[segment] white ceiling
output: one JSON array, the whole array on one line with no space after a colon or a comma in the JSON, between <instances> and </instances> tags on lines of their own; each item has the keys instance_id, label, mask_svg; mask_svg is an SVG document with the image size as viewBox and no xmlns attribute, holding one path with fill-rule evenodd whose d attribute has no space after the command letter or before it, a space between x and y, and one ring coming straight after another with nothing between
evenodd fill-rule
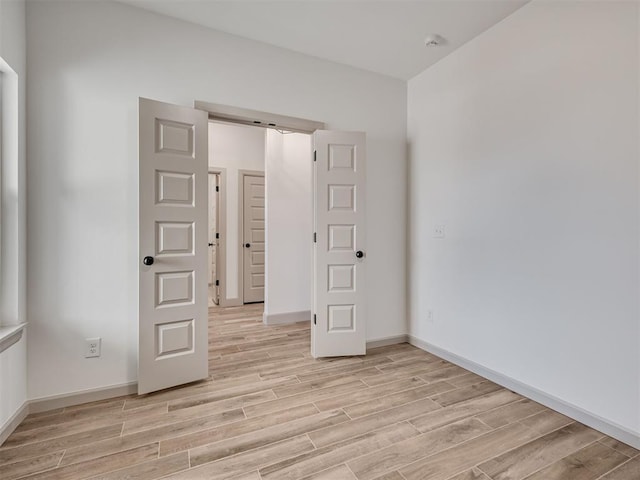
<instances>
[{"instance_id":1,"label":"white ceiling","mask_svg":"<svg viewBox=\"0 0 640 480\"><path fill-rule=\"evenodd\" d=\"M378 1L372 0L298 0L292 1L248 0L119 0L125 3L232 34L256 40L317 57L402 79L411 78L518 9L530 0L427 0L417 1L395 0ZM425 48L423 39L430 33L439 34L447 40L446 45L435 48Z\"/></svg>"}]
</instances>

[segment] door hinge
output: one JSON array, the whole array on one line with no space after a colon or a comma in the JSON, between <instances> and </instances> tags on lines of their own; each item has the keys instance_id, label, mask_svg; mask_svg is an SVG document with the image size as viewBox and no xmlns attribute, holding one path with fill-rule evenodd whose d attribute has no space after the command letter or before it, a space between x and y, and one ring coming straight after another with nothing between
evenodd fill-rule
<instances>
[{"instance_id":1,"label":"door hinge","mask_svg":"<svg viewBox=\"0 0 640 480\"><path fill-rule=\"evenodd\" d=\"M219 233L216 233L216 237L214 238L219 239L220 238Z\"/></svg>"},{"instance_id":2,"label":"door hinge","mask_svg":"<svg viewBox=\"0 0 640 480\"><path fill-rule=\"evenodd\" d=\"M219 286L219 280L216 280L215 282L215 286Z\"/></svg>"},{"instance_id":3,"label":"door hinge","mask_svg":"<svg viewBox=\"0 0 640 480\"><path fill-rule=\"evenodd\" d=\"M215 191L218 192L219 192L219 186L216 185L216 187Z\"/></svg>"},{"instance_id":4,"label":"door hinge","mask_svg":"<svg viewBox=\"0 0 640 480\"><path fill-rule=\"evenodd\" d=\"M313 318L313 322L315 326L317 323L316 313L315 315L314 313Z\"/></svg>"},{"instance_id":5,"label":"door hinge","mask_svg":"<svg viewBox=\"0 0 640 480\"><path fill-rule=\"evenodd\" d=\"M318 151L314 150L313 155L313 161L316 162L317 158L317 152Z\"/></svg>"},{"instance_id":6,"label":"door hinge","mask_svg":"<svg viewBox=\"0 0 640 480\"><path fill-rule=\"evenodd\" d=\"M316 243L317 243L317 234L315 231L313 234L313 242Z\"/></svg>"}]
</instances>

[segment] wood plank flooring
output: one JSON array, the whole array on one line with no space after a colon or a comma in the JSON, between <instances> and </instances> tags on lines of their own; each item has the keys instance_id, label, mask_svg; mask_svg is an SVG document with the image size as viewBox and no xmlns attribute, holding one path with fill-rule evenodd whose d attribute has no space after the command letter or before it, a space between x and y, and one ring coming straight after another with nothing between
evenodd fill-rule
<instances>
[{"instance_id":1,"label":"wood plank flooring","mask_svg":"<svg viewBox=\"0 0 640 480\"><path fill-rule=\"evenodd\" d=\"M267 327L262 324L262 305L210 309L210 380L143 396L127 396L28 416L0 449L0 479L138 479L346 480L640 480L640 452L444 360L406 344L371 349L367 356L313 360L309 354L309 325L304 323Z\"/></svg>"}]
</instances>

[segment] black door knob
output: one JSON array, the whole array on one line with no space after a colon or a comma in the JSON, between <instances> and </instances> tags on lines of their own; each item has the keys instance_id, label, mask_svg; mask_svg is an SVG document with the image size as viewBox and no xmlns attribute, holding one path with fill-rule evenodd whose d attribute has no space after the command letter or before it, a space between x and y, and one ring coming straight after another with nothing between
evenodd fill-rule
<instances>
[{"instance_id":1,"label":"black door knob","mask_svg":"<svg viewBox=\"0 0 640 480\"><path fill-rule=\"evenodd\" d=\"M356 255L357 258L363 258L364 254L361 250L357 251L355 255Z\"/></svg>"},{"instance_id":2,"label":"black door knob","mask_svg":"<svg viewBox=\"0 0 640 480\"><path fill-rule=\"evenodd\" d=\"M214 246L214 244L212 243L208 243L209 248L210 247Z\"/></svg>"},{"instance_id":3,"label":"black door knob","mask_svg":"<svg viewBox=\"0 0 640 480\"><path fill-rule=\"evenodd\" d=\"M144 256L143 263L144 265L149 266L153 265L154 261L154 258L151 256L146 256L145 258Z\"/></svg>"},{"instance_id":4,"label":"black door knob","mask_svg":"<svg viewBox=\"0 0 640 480\"><path fill-rule=\"evenodd\" d=\"M250 246L250 243L246 243L245 246L246 248L250 248L251 244Z\"/></svg>"}]
</instances>

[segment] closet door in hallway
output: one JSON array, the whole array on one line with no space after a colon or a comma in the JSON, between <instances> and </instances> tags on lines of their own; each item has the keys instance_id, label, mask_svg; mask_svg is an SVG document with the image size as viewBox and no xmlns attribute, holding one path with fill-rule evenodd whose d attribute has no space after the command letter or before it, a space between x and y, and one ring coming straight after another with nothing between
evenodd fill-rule
<instances>
[{"instance_id":1,"label":"closet door in hallway","mask_svg":"<svg viewBox=\"0 0 640 480\"><path fill-rule=\"evenodd\" d=\"M218 267L218 259L219 207L219 175L214 173L209 173L209 198L208 213L209 217L208 222L208 245L209 249L208 258L208 262L210 266L208 282L209 286L210 297L213 303L219 305Z\"/></svg>"},{"instance_id":2,"label":"closet door in hallway","mask_svg":"<svg viewBox=\"0 0 640 480\"><path fill-rule=\"evenodd\" d=\"M244 175L243 188L243 245L244 249L243 262L243 293L244 303L264 302L265 272L265 182L263 176Z\"/></svg>"}]
</instances>

